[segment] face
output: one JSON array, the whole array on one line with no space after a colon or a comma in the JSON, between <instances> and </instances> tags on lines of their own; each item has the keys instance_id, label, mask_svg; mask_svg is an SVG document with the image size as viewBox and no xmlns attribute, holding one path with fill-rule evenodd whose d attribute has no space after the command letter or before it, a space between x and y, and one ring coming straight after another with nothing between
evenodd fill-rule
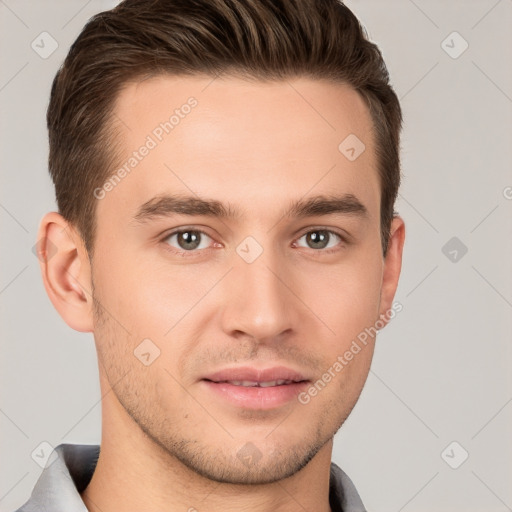
<instances>
[{"instance_id":1,"label":"face","mask_svg":"<svg viewBox=\"0 0 512 512\"><path fill-rule=\"evenodd\" d=\"M198 473L213 480L235 483L267 483L294 474L331 440L356 403L368 374L375 340L370 336L348 362L344 355L363 330L373 325L391 304L381 300L384 264L380 236L380 189L370 115L362 99L350 87L306 79L269 83L198 77L161 77L127 85L116 102L115 117L121 158L113 178L97 191L97 228L92 273L96 303L94 332L102 377L107 380L126 414L164 451ZM359 156L340 151L339 145L352 133L366 146Z\"/></svg>"}]
</instances>

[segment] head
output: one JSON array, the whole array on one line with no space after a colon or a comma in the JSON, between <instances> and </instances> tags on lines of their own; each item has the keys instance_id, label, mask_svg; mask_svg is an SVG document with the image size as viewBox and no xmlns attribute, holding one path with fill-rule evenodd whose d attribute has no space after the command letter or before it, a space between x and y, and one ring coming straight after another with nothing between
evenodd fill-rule
<instances>
[{"instance_id":1,"label":"head","mask_svg":"<svg viewBox=\"0 0 512 512\"><path fill-rule=\"evenodd\" d=\"M129 421L161 449L201 475L231 483L259 483L279 479L298 471L330 440L356 404L370 368L376 329L353 349L363 331L388 322L399 275L404 235L403 221L392 212L400 181L399 157L400 109L381 55L348 8L336 0L238 0L151 1L128 0L92 18L83 29L54 80L48 112L50 149L49 164L60 212L46 215L39 236L57 246L57 254L41 263L48 295L67 323L77 330L94 332L103 386L111 386L118 407L109 422ZM273 408L245 408L230 404L204 379L219 370L243 365L261 369L279 365L292 368L309 381L299 397ZM241 467L239 451L249 443L262 455L257 464ZM351 349L354 357L342 364L338 358ZM309 392L320 379L326 385Z\"/></svg>"}]
</instances>

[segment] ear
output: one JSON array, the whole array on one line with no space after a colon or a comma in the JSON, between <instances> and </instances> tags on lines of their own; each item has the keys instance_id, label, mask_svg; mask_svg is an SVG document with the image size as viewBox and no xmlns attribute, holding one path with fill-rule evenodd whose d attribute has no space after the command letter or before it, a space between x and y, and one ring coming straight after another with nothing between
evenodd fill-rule
<instances>
[{"instance_id":1,"label":"ear","mask_svg":"<svg viewBox=\"0 0 512 512\"><path fill-rule=\"evenodd\" d=\"M384 261L379 313L380 313L380 318L386 326L390 319L389 312L392 309L393 301L398 284L401 269L403 249L405 238L405 223L401 217L395 216L392 221L391 226L387 253Z\"/></svg>"},{"instance_id":2,"label":"ear","mask_svg":"<svg viewBox=\"0 0 512 512\"><path fill-rule=\"evenodd\" d=\"M81 236L75 228L56 212L50 212L45 215L41 221L38 233L37 252L45 288L50 299L56 309L65 322L75 330L83 332L93 332L93 309L90 261Z\"/></svg>"}]
</instances>

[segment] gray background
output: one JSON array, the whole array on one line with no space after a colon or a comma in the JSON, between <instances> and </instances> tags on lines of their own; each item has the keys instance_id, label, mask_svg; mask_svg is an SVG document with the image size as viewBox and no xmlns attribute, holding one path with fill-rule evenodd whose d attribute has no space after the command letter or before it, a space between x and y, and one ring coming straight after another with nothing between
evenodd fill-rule
<instances>
[{"instance_id":1,"label":"gray background","mask_svg":"<svg viewBox=\"0 0 512 512\"><path fill-rule=\"evenodd\" d=\"M369 510L386 512L413 511L504 511L512 508L512 376L511 321L512 295L512 177L511 173L512 109L512 0L406 0L384 1L354 0L347 2L382 49L405 114L402 155L404 179L397 207L406 222L407 236L401 280L396 297L404 308L379 335L374 363L359 403L336 437L333 458L352 478ZM37 260L32 251L40 218L55 207L46 165L47 149L45 114L51 81L72 42L90 15L113 6L115 1L32 1L0 0L1 259L0 264L1 345L0 448L0 511L12 511L26 500L41 470L30 455L44 440L54 446L63 442L100 443L101 400L93 336L72 331L59 317L44 292ZM43 59L30 45L45 30L59 43L53 54ZM456 469L451 468L461 463L466 450L470 457ZM469 46L460 56L466 40Z\"/></svg>"}]
</instances>

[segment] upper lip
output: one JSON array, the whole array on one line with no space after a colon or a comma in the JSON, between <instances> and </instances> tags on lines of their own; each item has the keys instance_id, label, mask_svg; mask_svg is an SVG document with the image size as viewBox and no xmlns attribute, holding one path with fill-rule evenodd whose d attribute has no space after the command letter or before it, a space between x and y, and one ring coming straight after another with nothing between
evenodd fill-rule
<instances>
[{"instance_id":1,"label":"upper lip","mask_svg":"<svg viewBox=\"0 0 512 512\"><path fill-rule=\"evenodd\" d=\"M240 367L226 368L210 374L204 377L203 380L209 380L214 382L233 381L269 382L278 380L303 381L309 380L300 372L290 368L282 366L277 366L268 368Z\"/></svg>"}]
</instances>

